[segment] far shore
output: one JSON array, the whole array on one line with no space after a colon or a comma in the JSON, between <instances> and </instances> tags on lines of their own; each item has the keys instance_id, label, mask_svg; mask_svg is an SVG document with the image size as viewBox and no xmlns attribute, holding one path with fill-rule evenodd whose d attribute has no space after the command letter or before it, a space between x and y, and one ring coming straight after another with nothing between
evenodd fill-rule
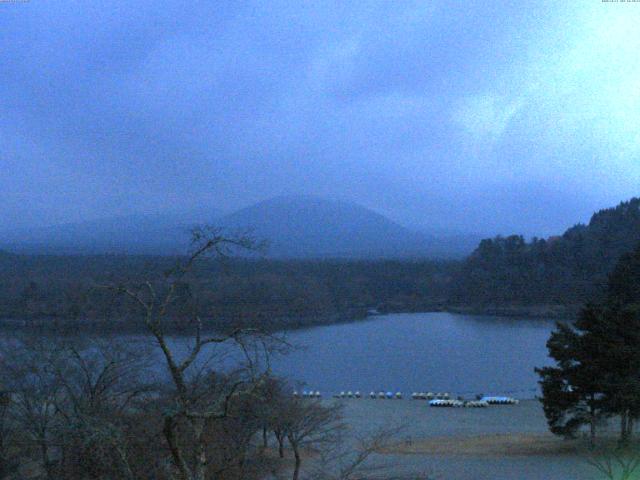
<instances>
[{"instance_id":1,"label":"far shore","mask_svg":"<svg viewBox=\"0 0 640 480\"><path fill-rule=\"evenodd\" d=\"M472 306L447 306L442 310L452 313L495 316L506 317L524 317L532 319L538 318L562 320L570 320L575 318L579 312L581 307L580 305L570 305L547 304L543 305L494 305Z\"/></svg>"},{"instance_id":2,"label":"far shore","mask_svg":"<svg viewBox=\"0 0 640 480\"><path fill-rule=\"evenodd\" d=\"M444 312L463 315L477 315L513 318L571 320L576 317L579 307L560 305L506 306L469 306L433 305L418 309L385 308L378 311L374 309L353 311L315 317L277 318L271 331L287 331L356 322L391 314L399 314ZM10 317L0 318L0 329L21 331L26 330L49 331L57 333L72 332L92 332L101 334L118 333L136 334L145 332L144 327L134 317L126 320L102 319L84 319L57 317L35 317L20 319ZM221 327L237 326L231 319L224 319L221 324L205 318L204 328L213 331ZM188 329L174 328L171 333L178 335L191 333ZM247 325L254 325L249 321Z\"/></svg>"}]
</instances>

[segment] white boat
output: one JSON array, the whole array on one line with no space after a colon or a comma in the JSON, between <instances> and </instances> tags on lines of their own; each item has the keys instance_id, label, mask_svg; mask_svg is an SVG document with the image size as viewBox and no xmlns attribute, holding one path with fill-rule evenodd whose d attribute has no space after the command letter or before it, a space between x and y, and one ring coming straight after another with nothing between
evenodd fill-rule
<instances>
[{"instance_id":1,"label":"white boat","mask_svg":"<svg viewBox=\"0 0 640 480\"><path fill-rule=\"evenodd\" d=\"M490 404L485 401L479 400L475 400L471 401L468 401L464 402L464 407L469 408L485 408L489 406L489 405Z\"/></svg>"},{"instance_id":2,"label":"white boat","mask_svg":"<svg viewBox=\"0 0 640 480\"><path fill-rule=\"evenodd\" d=\"M464 402L459 400L445 399L434 399L429 402L429 406L434 407L451 407L458 408L464 406Z\"/></svg>"},{"instance_id":3,"label":"white boat","mask_svg":"<svg viewBox=\"0 0 640 480\"><path fill-rule=\"evenodd\" d=\"M479 400L485 402L490 405L515 405L519 403L519 401L513 397L501 396L484 396Z\"/></svg>"}]
</instances>

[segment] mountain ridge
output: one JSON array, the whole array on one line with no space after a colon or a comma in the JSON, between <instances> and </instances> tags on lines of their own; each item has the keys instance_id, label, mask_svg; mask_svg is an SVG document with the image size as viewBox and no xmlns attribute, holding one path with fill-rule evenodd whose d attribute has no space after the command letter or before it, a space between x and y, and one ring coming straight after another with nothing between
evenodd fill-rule
<instances>
[{"instance_id":1,"label":"mountain ridge","mask_svg":"<svg viewBox=\"0 0 640 480\"><path fill-rule=\"evenodd\" d=\"M596 301L603 293L603 287L607 282L608 276L621 256L633 250L640 242L640 198L634 197L613 207L602 209L594 213L587 224L577 224L567 229L563 234L543 239L534 238L528 243L520 234L483 240L463 264L457 273L451 298L454 303L465 305L526 305L563 304L579 306L588 301Z\"/></svg>"},{"instance_id":2,"label":"mountain ridge","mask_svg":"<svg viewBox=\"0 0 640 480\"><path fill-rule=\"evenodd\" d=\"M231 233L249 231L259 240L265 240L271 244L266 256L277 258L444 258L460 257L472 251L477 239L473 237L439 238L407 228L375 211L355 203L309 195L283 195L264 200L224 215L204 215L184 217L178 215L140 214L92 220L14 232L10 235L0 235L0 248L21 253L50 253L73 254L108 253L131 254L181 254L188 250L190 238L189 232L195 225L212 224Z\"/></svg>"}]
</instances>

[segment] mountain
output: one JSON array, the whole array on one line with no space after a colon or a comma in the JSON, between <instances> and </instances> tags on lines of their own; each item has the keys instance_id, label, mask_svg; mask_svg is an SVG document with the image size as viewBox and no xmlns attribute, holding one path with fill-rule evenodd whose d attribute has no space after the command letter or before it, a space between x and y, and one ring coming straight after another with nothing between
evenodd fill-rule
<instances>
[{"instance_id":1,"label":"mountain","mask_svg":"<svg viewBox=\"0 0 640 480\"><path fill-rule=\"evenodd\" d=\"M98 253L143 254L174 254L183 253L189 244L191 229L196 223L204 223L203 214L190 214L183 215L142 214L112 217L88 221L28 229L23 229L0 233L0 249L21 253L89 254Z\"/></svg>"},{"instance_id":2,"label":"mountain","mask_svg":"<svg viewBox=\"0 0 640 480\"><path fill-rule=\"evenodd\" d=\"M612 208L604 209L593 214L588 224L578 224L568 229L562 235L526 242L522 236L516 235L483 240L459 270L453 283L455 287L450 297L453 303L463 305L542 305L558 304L579 306L585 302L599 299L607 282L608 276L621 256L631 251L640 244L640 198L633 198Z\"/></svg>"},{"instance_id":3,"label":"mountain","mask_svg":"<svg viewBox=\"0 0 640 480\"><path fill-rule=\"evenodd\" d=\"M374 211L353 203L332 200L311 196L282 196L266 200L224 216L200 214L179 215L134 215L108 218L41 228L0 233L0 249L21 253L90 254L95 253L146 254L180 254L187 250L190 238L189 232L194 225L206 223L222 227L229 233L250 231L253 236L270 244L266 254L270 258L461 258L471 252L479 239L463 235L433 236L406 228Z\"/></svg>"},{"instance_id":4,"label":"mountain","mask_svg":"<svg viewBox=\"0 0 640 480\"><path fill-rule=\"evenodd\" d=\"M266 239L269 243L268 256L293 258L338 257L402 257L419 255L424 252L426 238L421 234L411 231L373 211L353 203L331 200L310 196L282 196L263 201L221 218L220 224L230 230L241 231L248 230L257 238Z\"/></svg>"}]
</instances>

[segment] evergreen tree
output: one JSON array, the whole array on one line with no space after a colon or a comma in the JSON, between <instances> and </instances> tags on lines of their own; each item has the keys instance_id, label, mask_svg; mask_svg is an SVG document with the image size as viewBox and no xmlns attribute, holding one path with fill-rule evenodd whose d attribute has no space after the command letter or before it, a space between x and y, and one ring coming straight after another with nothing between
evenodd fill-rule
<instances>
[{"instance_id":1,"label":"evergreen tree","mask_svg":"<svg viewBox=\"0 0 640 480\"><path fill-rule=\"evenodd\" d=\"M556 366L536 369L541 378L542 395L541 400L550 429L555 434L572 437L582 425L590 424L591 438L595 438L597 421L601 418L616 415L620 418L620 439L622 443L628 442L632 433L634 420L640 417L640 247L633 253L623 256L610 276L606 300L600 305L590 305L584 308L577 321L572 325L559 324L547 343L550 356L555 360Z\"/></svg>"},{"instance_id":2,"label":"evergreen tree","mask_svg":"<svg viewBox=\"0 0 640 480\"><path fill-rule=\"evenodd\" d=\"M619 415L621 424L620 433L621 443L627 443L633 431L633 423L640 415L640 316L637 308L626 306L615 306L606 310L603 327L608 330L602 340L601 351L598 361L602 364L602 386L605 408L609 413Z\"/></svg>"},{"instance_id":3,"label":"evergreen tree","mask_svg":"<svg viewBox=\"0 0 640 480\"><path fill-rule=\"evenodd\" d=\"M600 310L593 306L588 306L583 311L578 321L573 326L559 324L547 343L550 356L556 361L557 366L535 369L541 377L542 396L541 401L551 432L566 437L574 437L579 428L589 424L591 442L595 440L597 422L605 415L601 380L602 376L601 365L595 361L600 343L598 331Z\"/></svg>"},{"instance_id":4,"label":"evergreen tree","mask_svg":"<svg viewBox=\"0 0 640 480\"><path fill-rule=\"evenodd\" d=\"M633 252L623 255L618 262L609 277L607 303L615 307L631 309L638 308L640 304L640 245Z\"/></svg>"}]
</instances>

